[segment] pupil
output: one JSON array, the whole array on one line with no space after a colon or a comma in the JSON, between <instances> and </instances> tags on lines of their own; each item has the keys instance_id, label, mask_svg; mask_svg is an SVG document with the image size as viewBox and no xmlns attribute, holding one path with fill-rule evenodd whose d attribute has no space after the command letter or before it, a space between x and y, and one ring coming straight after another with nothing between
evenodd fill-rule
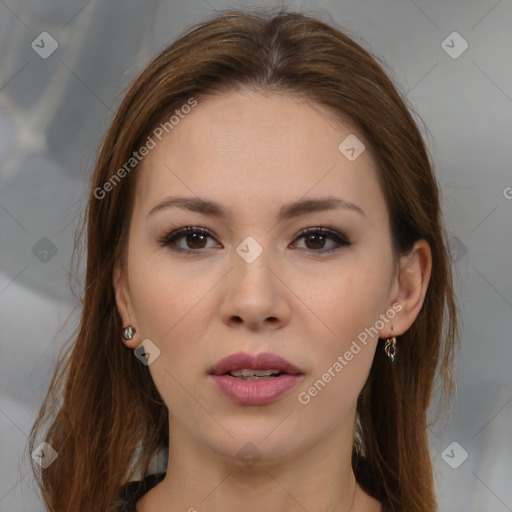
<instances>
[{"instance_id":1,"label":"pupil","mask_svg":"<svg viewBox=\"0 0 512 512\"><path fill-rule=\"evenodd\" d=\"M196 234L198 233L194 234L188 235L188 241L190 242L191 238L193 240L194 238L195 237L200 238L199 243L203 242L203 246L202 244L201 247L191 247L195 249L198 248L203 248L204 246L205 236L202 234ZM194 243L194 241L193 241L188 245L193 245L197 242L197 238Z\"/></svg>"},{"instance_id":2,"label":"pupil","mask_svg":"<svg viewBox=\"0 0 512 512\"><path fill-rule=\"evenodd\" d=\"M314 239L312 240L317 239L317 243L313 242L313 248L321 248L323 244L324 239L324 235L312 234L314 235L309 235L309 240Z\"/></svg>"}]
</instances>

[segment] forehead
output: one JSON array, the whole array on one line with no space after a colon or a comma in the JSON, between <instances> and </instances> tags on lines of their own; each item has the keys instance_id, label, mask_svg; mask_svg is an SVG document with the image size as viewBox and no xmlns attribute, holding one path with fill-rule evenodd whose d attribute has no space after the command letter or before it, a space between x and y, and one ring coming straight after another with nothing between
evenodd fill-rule
<instances>
[{"instance_id":1,"label":"forehead","mask_svg":"<svg viewBox=\"0 0 512 512\"><path fill-rule=\"evenodd\" d=\"M251 200L271 195L281 196L285 193L295 199L314 189L332 192L332 187L340 187L350 191L354 195L361 195L363 190L376 185L376 167L370 152L366 150L354 161L348 160L339 149L340 144L348 137L356 134L352 123L337 116L320 105L293 93L274 93L265 94L249 91L239 91L197 98L197 106L181 116L168 134L164 133L161 141L153 136L156 145L144 159L138 170L136 202L142 204L157 198L168 192L178 191L203 196L215 193L219 199L227 199L236 192L251 190Z\"/></svg>"}]
</instances>

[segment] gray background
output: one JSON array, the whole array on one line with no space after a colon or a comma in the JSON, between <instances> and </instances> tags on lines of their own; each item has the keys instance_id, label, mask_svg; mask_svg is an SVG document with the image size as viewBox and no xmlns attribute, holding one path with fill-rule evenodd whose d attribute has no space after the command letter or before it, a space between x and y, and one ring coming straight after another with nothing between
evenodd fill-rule
<instances>
[{"instance_id":1,"label":"gray background","mask_svg":"<svg viewBox=\"0 0 512 512\"><path fill-rule=\"evenodd\" d=\"M70 285L80 293L81 273L73 273L70 262L75 230L85 203L85 191L98 145L127 84L151 57L192 23L200 22L219 8L276 5L272 3L221 2L198 0L183 2L116 0L39 0L0 0L0 511L41 511L28 463L27 435L47 387L59 349L75 329L79 306ZM512 252L512 80L512 1L385 0L288 2L289 7L333 20L385 62L392 76L426 126L425 133L442 190L445 219L457 260L455 271L462 318L462 344L457 360L457 400L451 415L429 428L441 511L512 511L512 345L511 341L512 283L510 263ZM30 45L44 31L58 42L57 50L44 60ZM458 58L452 56L463 48L463 40L447 36L456 30L470 46ZM461 465L465 450L469 456Z\"/></svg>"}]
</instances>

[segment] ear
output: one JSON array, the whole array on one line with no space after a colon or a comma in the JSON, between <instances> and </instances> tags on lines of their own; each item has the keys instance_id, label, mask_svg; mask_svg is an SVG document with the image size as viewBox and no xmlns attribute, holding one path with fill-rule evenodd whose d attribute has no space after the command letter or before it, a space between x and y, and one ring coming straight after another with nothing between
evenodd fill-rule
<instances>
[{"instance_id":1,"label":"ear","mask_svg":"<svg viewBox=\"0 0 512 512\"><path fill-rule=\"evenodd\" d=\"M131 300L128 280L126 270L120 263L116 263L114 267L113 276L113 285L115 293L116 303L118 312L121 318L123 327L131 325L136 331L131 340L125 340L122 336L121 338L124 344L128 347L134 349L140 344L140 336L136 324L136 320Z\"/></svg>"},{"instance_id":2,"label":"ear","mask_svg":"<svg viewBox=\"0 0 512 512\"><path fill-rule=\"evenodd\" d=\"M380 331L379 337L386 338L400 335L406 332L416 319L420 311L424 301L430 279L432 266L432 255L430 246L426 240L423 239L416 241L411 251L400 259L399 266L393 287L392 298L391 303L396 305L393 308L397 313L393 320ZM396 303L402 305L399 311Z\"/></svg>"}]
</instances>

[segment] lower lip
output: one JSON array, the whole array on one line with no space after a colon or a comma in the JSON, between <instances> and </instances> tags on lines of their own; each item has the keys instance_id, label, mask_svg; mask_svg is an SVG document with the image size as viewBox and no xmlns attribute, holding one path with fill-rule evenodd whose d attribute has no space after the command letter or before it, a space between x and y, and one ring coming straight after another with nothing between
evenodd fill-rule
<instances>
[{"instance_id":1,"label":"lower lip","mask_svg":"<svg viewBox=\"0 0 512 512\"><path fill-rule=\"evenodd\" d=\"M229 375L211 375L219 390L225 395L236 403L243 405L265 405L274 401L295 386L304 377L301 375L296 375L284 374L277 377L267 379L255 380L241 380Z\"/></svg>"}]
</instances>

